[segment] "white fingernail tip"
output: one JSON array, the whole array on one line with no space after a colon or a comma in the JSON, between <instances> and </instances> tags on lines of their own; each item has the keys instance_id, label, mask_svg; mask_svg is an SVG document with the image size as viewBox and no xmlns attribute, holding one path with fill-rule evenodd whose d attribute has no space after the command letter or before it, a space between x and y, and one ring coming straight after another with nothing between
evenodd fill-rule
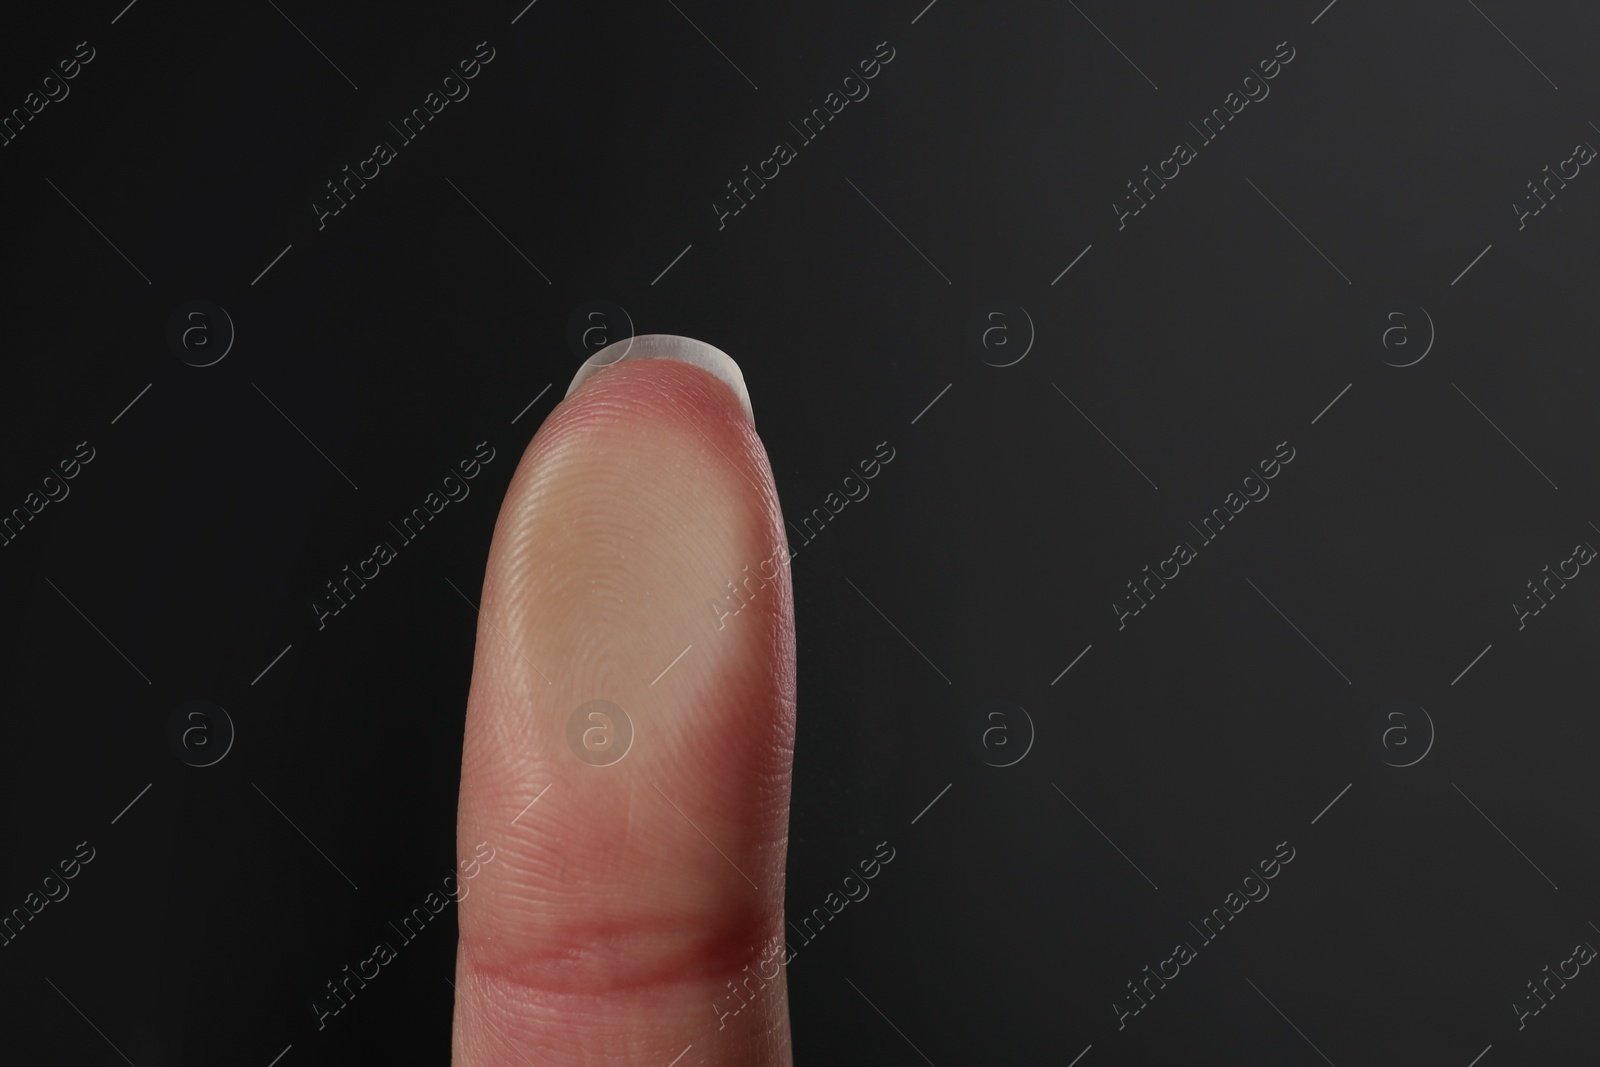
<instances>
[{"instance_id":1,"label":"white fingernail tip","mask_svg":"<svg viewBox=\"0 0 1600 1067\"><path fill-rule=\"evenodd\" d=\"M742 409L753 425L753 412L742 372L733 358L721 350L705 342L678 335L649 334L630 337L610 344L596 352L581 365L566 391L569 396L584 382L601 370L623 361L660 358L676 360L702 369L727 384L736 396Z\"/></svg>"}]
</instances>

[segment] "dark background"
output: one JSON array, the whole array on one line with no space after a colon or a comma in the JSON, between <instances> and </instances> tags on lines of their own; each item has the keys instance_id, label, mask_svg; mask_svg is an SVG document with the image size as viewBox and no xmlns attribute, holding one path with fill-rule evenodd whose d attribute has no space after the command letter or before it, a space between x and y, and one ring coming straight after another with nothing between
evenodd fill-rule
<instances>
[{"instance_id":1,"label":"dark background","mask_svg":"<svg viewBox=\"0 0 1600 1067\"><path fill-rule=\"evenodd\" d=\"M96 56L1 154L5 343L0 510L9 515L84 440L95 457L0 553L7 626L1 913L10 914L84 840L95 859L0 951L7 1038L25 1064L445 1062L452 1010L453 910L319 1032L307 1003L451 871L462 719L472 652L475 601L499 498L519 454L586 354L567 340L579 306L611 300L637 330L699 336L740 360L791 524L801 680L787 903L808 912L885 839L897 858L789 967L796 1060L803 1064L1545 1064L1592 1056L1600 983L1585 971L1518 1030L1528 983L1599 935L1594 688L1599 582L1585 570L1519 630L1514 601L1596 532L1594 326L1600 182L1587 167L1519 230L1527 183L1599 137L1593 6L1556 0L1179 4L904 2L381 5L112 3L7 12L0 47L0 109L14 108L84 39ZM321 631L310 602L482 440L498 451L473 488ZM320 231L310 203L483 40L495 51L470 89ZM885 40L894 60L722 230L711 204ZM1112 206L1285 40L1295 59L1123 229ZM1210 546L1190 530L1283 441L1296 457ZM1296 857L1211 945L1190 930L1283 841ZM870 490L809 540L797 527L881 441L896 452ZM1183 538L1199 555L1122 630L1113 604ZM1119 1031L1116 1002L1183 939L1199 956ZM228 329L212 310L189 348L167 341L174 312L196 298L225 309L235 341L211 367ZM211 767L228 728L213 712L196 738L169 741L168 722L191 699L224 707L236 736Z\"/></svg>"}]
</instances>

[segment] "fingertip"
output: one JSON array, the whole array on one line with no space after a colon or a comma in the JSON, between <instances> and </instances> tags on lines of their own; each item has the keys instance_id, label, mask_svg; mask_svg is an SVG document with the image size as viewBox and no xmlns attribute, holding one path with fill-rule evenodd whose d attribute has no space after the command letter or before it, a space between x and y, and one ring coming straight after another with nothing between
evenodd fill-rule
<instances>
[{"instance_id":1,"label":"fingertip","mask_svg":"<svg viewBox=\"0 0 1600 1067\"><path fill-rule=\"evenodd\" d=\"M753 411L742 371L736 361L724 351L706 342L680 335L662 334L636 335L610 344L595 353L582 364L568 387L567 396L571 396L582 384L609 368L623 362L656 359L664 359L699 368L726 385L733 393L746 417L754 424Z\"/></svg>"}]
</instances>

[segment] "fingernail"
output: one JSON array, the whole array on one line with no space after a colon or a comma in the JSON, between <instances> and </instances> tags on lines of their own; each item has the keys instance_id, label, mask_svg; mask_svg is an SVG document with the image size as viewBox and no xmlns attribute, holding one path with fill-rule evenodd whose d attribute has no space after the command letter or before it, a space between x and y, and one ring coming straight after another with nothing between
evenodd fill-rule
<instances>
[{"instance_id":1,"label":"fingernail","mask_svg":"<svg viewBox=\"0 0 1600 1067\"><path fill-rule=\"evenodd\" d=\"M734 393L742 409L753 425L754 421L752 407L741 370L730 355L707 343L680 335L648 334L627 338L608 345L590 356L580 367L568 388L566 395L570 396L581 384L600 371L623 361L658 358L677 360L704 370L725 383Z\"/></svg>"}]
</instances>

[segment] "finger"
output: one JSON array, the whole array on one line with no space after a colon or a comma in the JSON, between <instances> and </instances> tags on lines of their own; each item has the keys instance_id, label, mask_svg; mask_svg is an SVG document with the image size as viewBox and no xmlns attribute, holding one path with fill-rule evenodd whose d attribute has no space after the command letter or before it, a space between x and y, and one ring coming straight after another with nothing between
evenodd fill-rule
<instances>
[{"instance_id":1,"label":"finger","mask_svg":"<svg viewBox=\"0 0 1600 1067\"><path fill-rule=\"evenodd\" d=\"M622 341L594 357L528 446L501 506L485 577L466 727L458 821L460 923L454 1049L457 1067L583 1064L666 1065L692 1047L680 1064L788 1064L789 1046L782 907L794 710L794 643L786 539L767 458L753 427L740 373L730 358L702 343L657 335ZM627 358L596 370L620 349Z\"/></svg>"}]
</instances>

